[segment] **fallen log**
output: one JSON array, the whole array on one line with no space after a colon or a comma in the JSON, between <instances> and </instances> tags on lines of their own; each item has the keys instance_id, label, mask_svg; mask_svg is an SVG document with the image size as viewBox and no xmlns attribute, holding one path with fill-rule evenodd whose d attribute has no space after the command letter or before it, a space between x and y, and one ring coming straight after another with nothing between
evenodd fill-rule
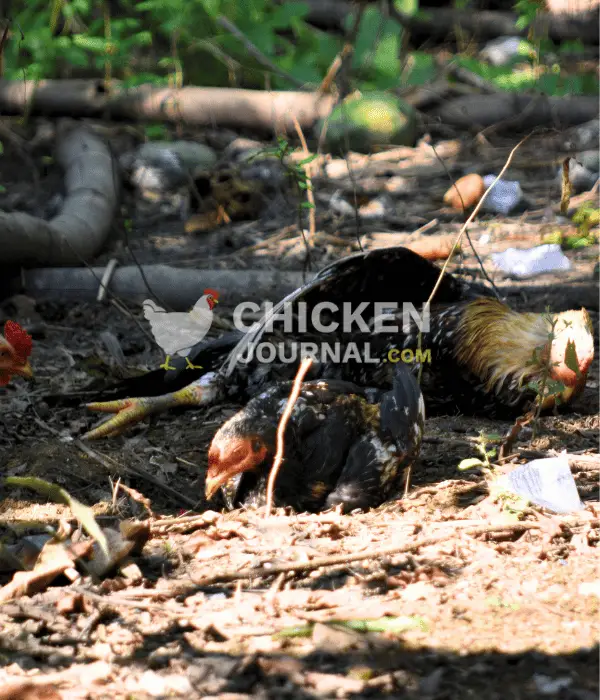
<instances>
[{"instance_id":1,"label":"fallen log","mask_svg":"<svg viewBox=\"0 0 600 700\"><path fill-rule=\"evenodd\" d=\"M26 265L74 265L93 259L105 244L116 209L120 187L119 179L110 150L98 136L85 127L59 127L56 161L64 170L66 195L61 212L50 221L19 212L8 213L0 212L0 263L4 265L13 264Z\"/></svg>"},{"instance_id":2,"label":"fallen log","mask_svg":"<svg viewBox=\"0 0 600 700\"><path fill-rule=\"evenodd\" d=\"M313 277L309 272L305 277L301 272L269 270L235 270L179 268L159 264L151 265L117 267L105 283L105 295L140 304L149 298L173 311L186 311L203 295L206 287L220 292L220 301L229 306L244 301L252 301L259 304L266 300L277 301ZM102 267L79 268L45 268L25 270L18 276L12 278L4 288L3 295L23 293L39 301L57 301L64 303L92 302L97 300L106 268Z\"/></svg>"},{"instance_id":3,"label":"fallen log","mask_svg":"<svg viewBox=\"0 0 600 700\"><path fill-rule=\"evenodd\" d=\"M304 131L313 128L318 120L328 115L333 105L333 98L310 92L283 92L221 88L184 87L178 90L147 85L126 89L117 81L112 82L113 90L108 94L101 80L80 80L12 81L0 80L0 111L5 115L23 114L25 110L49 116L92 117L119 120L175 122L199 126L241 128L270 132L295 134L294 116Z\"/></svg>"},{"instance_id":4,"label":"fallen log","mask_svg":"<svg viewBox=\"0 0 600 700\"><path fill-rule=\"evenodd\" d=\"M409 15L397 10L390 15L410 32L412 43L439 41L447 42L459 29L482 40L486 40L504 36L527 36L531 28L540 36L545 36L557 42L579 40L586 44L597 46L599 36L597 14L598 2L586 2L579 5L577 14L560 12L538 13L532 26L520 30L516 28L517 15L511 12L495 11L477 11L423 6L417 16ZM308 22L324 29L344 32L344 27L354 10L352 4L343 0L304 0L309 7L309 12L306 18ZM558 5L561 0L551 0L549 4L551 9Z\"/></svg>"},{"instance_id":5,"label":"fallen log","mask_svg":"<svg viewBox=\"0 0 600 700\"><path fill-rule=\"evenodd\" d=\"M490 39L502 36L520 36L527 37L531 29L538 36L545 36L555 41L581 41L585 44L598 45L599 34L597 9L577 15L538 13L530 26L518 30L516 25L518 17L515 13L495 11L478 11L441 8L424 9L416 16L410 16L397 10L393 15L404 27L413 33L426 36L430 39L437 38L447 40L448 36L455 33L457 28L480 39Z\"/></svg>"},{"instance_id":6,"label":"fallen log","mask_svg":"<svg viewBox=\"0 0 600 700\"><path fill-rule=\"evenodd\" d=\"M469 128L477 130L495 125L498 131L504 129L527 129L542 127L564 128L594 120L598 115L598 97L576 96L552 97L544 95L527 95L507 93L492 95L471 95L454 99L443 104L435 113L442 123L461 128Z\"/></svg>"}]
</instances>

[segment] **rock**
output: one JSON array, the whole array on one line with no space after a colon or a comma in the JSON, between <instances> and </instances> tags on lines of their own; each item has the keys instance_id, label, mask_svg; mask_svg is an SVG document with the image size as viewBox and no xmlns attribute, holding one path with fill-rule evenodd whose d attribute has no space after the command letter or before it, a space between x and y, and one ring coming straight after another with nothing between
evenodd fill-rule
<instances>
[{"instance_id":1,"label":"rock","mask_svg":"<svg viewBox=\"0 0 600 700\"><path fill-rule=\"evenodd\" d=\"M575 157L576 160L589 171L594 174L596 178L600 172L600 152L596 149L594 150L587 150L578 152Z\"/></svg>"},{"instance_id":2,"label":"rock","mask_svg":"<svg viewBox=\"0 0 600 700\"><path fill-rule=\"evenodd\" d=\"M518 36L504 36L493 40L487 43L480 53L481 57L490 63L495 66L500 66L508 64L515 58L522 55L521 44L526 45L522 38Z\"/></svg>"},{"instance_id":3,"label":"rock","mask_svg":"<svg viewBox=\"0 0 600 700\"><path fill-rule=\"evenodd\" d=\"M209 147L189 141L176 141L172 142L156 141L143 144L135 153L125 154L120 160L122 167L126 170L131 172L131 182L141 190L164 191L173 191L187 184L190 176L193 178L213 168L217 160L216 153Z\"/></svg>"},{"instance_id":4,"label":"rock","mask_svg":"<svg viewBox=\"0 0 600 700\"><path fill-rule=\"evenodd\" d=\"M583 150L594 149L598 150L600 146L600 119L595 119L566 130L566 135L565 148L571 150Z\"/></svg>"},{"instance_id":5,"label":"rock","mask_svg":"<svg viewBox=\"0 0 600 700\"><path fill-rule=\"evenodd\" d=\"M572 190L572 194L576 194L589 191L593 186L598 178L598 172L593 172L580 161L581 155L585 161L593 166L598 164L587 154L592 154L595 152L586 151L581 153L577 159L573 158L569 159L569 174ZM558 170L556 177L556 182L560 185L562 182L562 165ZM596 160L598 157L598 153L595 153Z\"/></svg>"}]
</instances>

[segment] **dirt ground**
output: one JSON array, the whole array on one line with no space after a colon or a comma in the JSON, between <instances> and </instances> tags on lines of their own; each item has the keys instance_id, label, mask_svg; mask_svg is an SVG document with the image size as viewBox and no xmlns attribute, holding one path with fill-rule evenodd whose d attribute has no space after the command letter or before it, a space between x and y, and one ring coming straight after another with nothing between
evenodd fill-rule
<instances>
[{"instance_id":1,"label":"dirt ground","mask_svg":"<svg viewBox=\"0 0 600 700\"><path fill-rule=\"evenodd\" d=\"M146 521L143 550L133 552L131 564L99 582L84 574L73 581L62 575L42 592L14 598L0 606L0 699L51 698L137 699L156 697L221 698L435 698L592 700L598 696L598 650L600 579L598 568L598 353L584 392L565 415L543 417L535 434L527 427L513 448L514 456L495 471L501 474L513 465L566 450L586 510L557 517L531 509L519 511L490 491L489 477L476 470L458 472L458 463L476 455L480 432L506 434L511 424L461 416L429 418L421 456L412 473L409 494L368 513L307 515L280 512L268 519L254 510L217 514L203 498L207 447L217 429L238 407L230 405L158 416L116 438L85 444L77 438L98 422L76 394L157 365L162 356L145 331L140 310L127 302L67 305L19 296L2 301L2 319L16 318L33 334L35 384L18 381L0 392L0 455L4 476L36 476L61 486L93 509L101 526L116 528L128 518ZM572 270L517 282L500 277L488 255L510 247L532 247L548 233L570 227L551 212L559 197L553 178L562 153L555 138L529 143L517 157L506 179L519 179L530 204L528 211L508 217L483 215L469 229L472 242L501 293L516 309L538 311L587 307L598 333L597 246L568 251ZM304 269L307 260L288 192L281 192L280 209L264 208L254 218L193 235L185 232L183 219L162 210L143 212L134 193L126 191L119 230L97 264L112 258L204 267ZM427 234L458 232L463 218L440 203L449 181L444 169L426 168L417 155L383 167L363 162L354 183L373 201L382 191L389 200L385 216L358 224L365 247L382 234L401 243L414 230L436 218ZM0 491L0 541L7 546L71 518L70 510L22 488ZM317 231L311 256L314 269L356 250L356 217L335 217L326 203L334 192L348 192L346 180L316 179ZM3 206L50 215L47 202L61 181L51 169L34 184L18 151L11 169L2 160ZM478 141L463 137L451 173L498 171L515 141ZM467 244L449 269L481 277L477 259ZM108 329L118 341L126 363L117 362L100 335ZM116 150L132 139L115 128L111 143ZM393 176L406 182L395 194L385 187ZM218 310L224 328L232 308L225 303ZM0 568L0 585L9 583L13 574ZM73 394L71 401L56 401L58 394ZM116 488L119 481L139 493Z\"/></svg>"}]
</instances>

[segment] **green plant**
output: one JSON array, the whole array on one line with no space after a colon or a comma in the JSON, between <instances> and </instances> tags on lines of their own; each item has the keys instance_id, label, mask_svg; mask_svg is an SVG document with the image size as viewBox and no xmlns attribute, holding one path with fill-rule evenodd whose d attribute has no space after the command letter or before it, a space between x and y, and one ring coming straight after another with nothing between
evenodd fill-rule
<instances>
[{"instance_id":1,"label":"green plant","mask_svg":"<svg viewBox=\"0 0 600 700\"><path fill-rule=\"evenodd\" d=\"M216 85L241 84L250 87L264 87L266 79L269 86L278 89L290 88L290 80L275 74L270 74L247 48L244 38L280 69L302 83L318 86L343 44L343 37L321 31L305 22L310 7L304 2L291 1L279 4L266 0L241 3L236 0L120 0L116 10L105 0L99 3L86 0L30 0L15 17L12 34L4 47L5 77L12 79L68 78L73 75L103 75L124 80L127 85L173 82L180 84ZM367 8L357 38L354 56L355 79L361 89L385 89L399 86L401 81L411 84L413 71L422 80L423 64L432 65L423 55L414 57L415 70L402 70L399 57L402 29L398 23L383 16L378 8ZM414 12L415 0L396 1L403 11ZM243 38L235 35L220 23L222 16L235 26Z\"/></svg>"},{"instance_id":2,"label":"green plant","mask_svg":"<svg viewBox=\"0 0 600 700\"><path fill-rule=\"evenodd\" d=\"M486 433L481 430L475 446L481 457L479 458L468 458L461 461L458 466L458 470L465 470L476 467L481 468L486 472L492 471L493 467L490 460L497 456L497 447L488 448L490 444L496 443L502 439L500 435L493 433Z\"/></svg>"},{"instance_id":3,"label":"green plant","mask_svg":"<svg viewBox=\"0 0 600 700\"><path fill-rule=\"evenodd\" d=\"M318 154L312 154L301 160L296 162L291 161L289 157L293 150L291 145L285 138L279 137L277 146L267 149L263 149L250 158L253 158L269 156L277 158L280 162L286 173L289 178L299 190L307 193L313 188L305 167L317 158ZM301 209L314 209L314 204L309 201L305 201L300 204Z\"/></svg>"},{"instance_id":4,"label":"green plant","mask_svg":"<svg viewBox=\"0 0 600 700\"><path fill-rule=\"evenodd\" d=\"M563 382L552 378L551 374L553 366L561 363L552 363L545 348L551 346L554 339L557 321L547 309L546 317L550 327L547 345L538 347L534 350L530 363L542 367L541 376L537 379L528 382L527 387L531 389L536 393L535 406L533 410L533 427L534 433L542 410L550 399L558 406L561 401L561 395L566 388ZM573 341L569 341L566 346L564 359L565 365L579 377L581 373L579 367L575 344Z\"/></svg>"},{"instance_id":5,"label":"green plant","mask_svg":"<svg viewBox=\"0 0 600 700\"><path fill-rule=\"evenodd\" d=\"M583 247L591 244L597 242L599 234L590 232L591 227L597 227L600 223L600 209L593 206L592 202L588 201L583 203L577 210L572 219L577 226L580 238L578 243L572 245L572 247Z\"/></svg>"}]
</instances>

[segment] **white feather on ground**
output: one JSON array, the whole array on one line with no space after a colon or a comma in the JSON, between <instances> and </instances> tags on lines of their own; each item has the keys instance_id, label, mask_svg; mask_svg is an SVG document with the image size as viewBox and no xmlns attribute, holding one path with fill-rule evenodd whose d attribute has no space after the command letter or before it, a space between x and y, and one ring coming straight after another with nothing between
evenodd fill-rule
<instances>
[{"instance_id":1,"label":"white feather on ground","mask_svg":"<svg viewBox=\"0 0 600 700\"><path fill-rule=\"evenodd\" d=\"M191 312L168 312L150 300L144 301L143 306L144 317L149 321L153 335L157 343L167 355L173 355L186 356L194 345L201 341L208 331L212 322L212 312L204 295L197 303Z\"/></svg>"}]
</instances>

